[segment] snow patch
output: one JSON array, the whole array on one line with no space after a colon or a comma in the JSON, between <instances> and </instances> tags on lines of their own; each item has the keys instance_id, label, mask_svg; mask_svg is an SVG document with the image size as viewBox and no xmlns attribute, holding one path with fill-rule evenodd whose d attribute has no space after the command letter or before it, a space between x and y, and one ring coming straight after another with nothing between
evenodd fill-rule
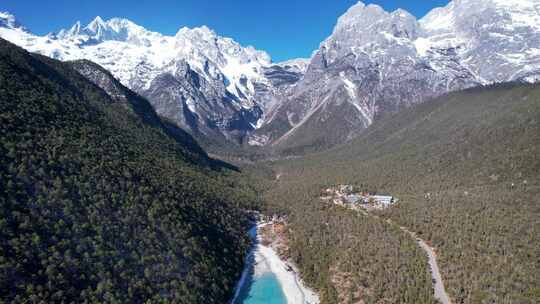
<instances>
[{"instance_id":1,"label":"snow patch","mask_svg":"<svg viewBox=\"0 0 540 304\"><path fill-rule=\"evenodd\" d=\"M347 91L349 95L352 99L356 99L357 95L356 92L357 88L355 84L351 81L348 79L344 77L342 77L342 81L344 82L344 86Z\"/></svg>"},{"instance_id":2,"label":"snow patch","mask_svg":"<svg viewBox=\"0 0 540 304\"><path fill-rule=\"evenodd\" d=\"M186 101L186 104L190 112L194 113L194 114L198 113L196 111L196 108L194 100L190 98L189 97Z\"/></svg>"},{"instance_id":3,"label":"snow patch","mask_svg":"<svg viewBox=\"0 0 540 304\"><path fill-rule=\"evenodd\" d=\"M429 39L420 37L414 41L414 45L419 55L423 57L427 55L428 52L431 48L431 43Z\"/></svg>"}]
</instances>

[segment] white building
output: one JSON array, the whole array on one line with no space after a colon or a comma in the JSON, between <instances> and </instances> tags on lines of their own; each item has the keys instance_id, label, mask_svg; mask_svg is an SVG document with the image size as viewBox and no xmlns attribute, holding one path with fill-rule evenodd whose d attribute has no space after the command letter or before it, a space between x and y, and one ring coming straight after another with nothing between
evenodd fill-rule
<instances>
[{"instance_id":1,"label":"white building","mask_svg":"<svg viewBox=\"0 0 540 304\"><path fill-rule=\"evenodd\" d=\"M383 205L390 205L394 203L394 197L390 196L375 195L370 197L373 198L376 203Z\"/></svg>"}]
</instances>

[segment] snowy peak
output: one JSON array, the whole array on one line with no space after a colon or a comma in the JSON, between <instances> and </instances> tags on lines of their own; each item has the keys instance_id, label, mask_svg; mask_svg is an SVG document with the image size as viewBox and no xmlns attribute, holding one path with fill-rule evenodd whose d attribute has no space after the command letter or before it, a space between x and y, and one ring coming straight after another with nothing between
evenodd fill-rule
<instances>
[{"instance_id":1,"label":"snowy peak","mask_svg":"<svg viewBox=\"0 0 540 304\"><path fill-rule=\"evenodd\" d=\"M312 59L306 58L296 58L298 59L293 59L277 63L275 65L279 66L283 69L292 71L297 73L304 74L306 71L311 60Z\"/></svg>"},{"instance_id":2,"label":"snowy peak","mask_svg":"<svg viewBox=\"0 0 540 304\"><path fill-rule=\"evenodd\" d=\"M107 25L100 16L96 16L94 20L89 23L85 28L85 30L87 30L91 32L96 33L100 32L107 28Z\"/></svg>"},{"instance_id":3,"label":"snowy peak","mask_svg":"<svg viewBox=\"0 0 540 304\"><path fill-rule=\"evenodd\" d=\"M186 37L192 38L196 36L205 40L209 40L217 37L217 36L216 32L204 25L203 26L191 28L186 27L182 27L177 33L175 37L187 38Z\"/></svg>"},{"instance_id":4,"label":"snowy peak","mask_svg":"<svg viewBox=\"0 0 540 304\"><path fill-rule=\"evenodd\" d=\"M260 131L255 139L266 138L275 145L291 148L301 141L303 149L310 140L318 146L325 142L331 144L348 140L382 116L425 101L445 93L485 84L514 81L536 82L540 77L540 0L454 0L444 7L434 9L419 21L413 15L401 9L391 12L385 11L381 6L359 2L346 11L338 20L332 34L323 42L315 53L305 73L292 89L287 100L271 114L277 119L266 122L263 130L271 130L264 134ZM314 125L319 130L340 130L326 134L312 134L312 139L306 139L306 134L311 134ZM284 122L289 124L289 130L282 131Z\"/></svg>"},{"instance_id":5,"label":"snowy peak","mask_svg":"<svg viewBox=\"0 0 540 304\"><path fill-rule=\"evenodd\" d=\"M98 16L86 26L83 31L92 38L98 41L111 40L120 40L118 36L118 32L113 29L99 16Z\"/></svg>"},{"instance_id":6,"label":"snowy peak","mask_svg":"<svg viewBox=\"0 0 540 304\"><path fill-rule=\"evenodd\" d=\"M419 22L426 31L431 32L436 32L449 31L454 28L455 20L454 10L455 4L454 2L450 2L446 7L439 7L434 9L429 12L426 16L419 20Z\"/></svg>"},{"instance_id":7,"label":"snowy peak","mask_svg":"<svg viewBox=\"0 0 540 304\"><path fill-rule=\"evenodd\" d=\"M261 77L261 67L270 65L271 61L269 54L250 47L243 47L232 39L219 36L216 32L206 26L191 28L183 27L173 36L166 36L156 32L152 32L126 19L114 18L106 21L98 16L83 28L79 21L69 29L58 32L56 42L62 46L55 53L57 57L65 60L82 59L88 59L96 62L111 70L125 85L129 86L133 82L138 82L135 88L140 87L147 88L158 72L168 72L175 74L178 60L182 60L189 64L190 68L211 82L216 81L225 83L229 92L241 99L246 99L253 95L253 82ZM152 74L145 73L139 77L133 75L133 69L142 68L143 65L152 70ZM81 51L76 53L69 47L74 44L79 47ZM103 57L103 52L109 52L111 56ZM38 50L43 46L35 46ZM110 60L114 57L119 59Z\"/></svg>"},{"instance_id":8,"label":"snowy peak","mask_svg":"<svg viewBox=\"0 0 540 304\"><path fill-rule=\"evenodd\" d=\"M475 75L479 81L485 84L526 79L537 79L533 76L540 74L540 1L534 0L454 0L445 7L434 9L419 21L426 36L416 42L422 55L439 53L445 50L454 50L461 64Z\"/></svg>"},{"instance_id":9,"label":"snowy peak","mask_svg":"<svg viewBox=\"0 0 540 304\"><path fill-rule=\"evenodd\" d=\"M536 0L454 0L444 7L434 9L419 21L428 32L442 32L455 29L463 29L463 25L473 26L471 23L480 21L479 18L485 18L494 25L506 26L506 28L514 28L525 27L534 30L540 30L540 2Z\"/></svg>"},{"instance_id":10,"label":"snowy peak","mask_svg":"<svg viewBox=\"0 0 540 304\"><path fill-rule=\"evenodd\" d=\"M335 31L347 29L358 28L359 26L372 24L384 19L387 13L383 8L377 5L371 4L366 6L363 2L359 2L348 9L346 13L339 18L336 26Z\"/></svg>"},{"instance_id":11,"label":"snowy peak","mask_svg":"<svg viewBox=\"0 0 540 304\"><path fill-rule=\"evenodd\" d=\"M222 37L208 27L182 28L173 37L150 31L126 19L116 18L105 20L98 16L85 26L79 22L54 34L40 36L14 29L15 21L11 15L2 14L4 27L0 27L0 36L31 51L63 61L85 59L96 63L108 70L125 86L148 98L154 105L158 113L176 122L179 126L220 137L239 136L252 129L261 116L260 103L256 90L270 81L265 76L265 68L272 64L269 55L250 46L245 47L230 38Z\"/></svg>"},{"instance_id":12,"label":"snowy peak","mask_svg":"<svg viewBox=\"0 0 540 304\"><path fill-rule=\"evenodd\" d=\"M75 36L80 34L81 30L81 23L82 22L78 21L68 30L63 29L58 32L57 37L61 39L62 39Z\"/></svg>"},{"instance_id":13,"label":"snowy peak","mask_svg":"<svg viewBox=\"0 0 540 304\"><path fill-rule=\"evenodd\" d=\"M362 2L359 2L353 6L343 15L339 18L336 26L333 32L357 30L361 34L367 34L370 28L383 29L381 26L399 27L404 25L415 26L416 18L408 12L402 9L399 9L393 12L386 12L381 6L373 4L366 5Z\"/></svg>"},{"instance_id":14,"label":"snowy peak","mask_svg":"<svg viewBox=\"0 0 540 304\"><path fill-rule=\"evenodd\" d=\"M190 28L184 27L180 29L174 37L176 45L180 49L198 52L218 63L227 64L227 61L232 61L233 56L239 63L246 64L255 61L263 65L269 65L271 60L269 55L266 52L257 50L251 46L243 46L230 38L222 37L216 34L216 32L205 26Z\"/></svg>"},{"instance_id":15,"label":"snowy peak","mask_svg":"<svg viewBox=\"0 0 540 304\"><path fill-rule=\"evenodd\" d=\"M128 42L136 44L143 44L148 43L147 39L151 36L160 36L159 34L153 33L138 25L126 19L115 18L105 21L98 15L96 18L83 28L80 21L78 21L68 30L64 29L60 30L56 36L60 39L79 39L86 42L92 41L96 43L107 41L117 41Z\"/></svg>"},{"instance_id":16,"label":"snowy peak","mask_svg":"<svg viewBox=\"0 0 540 304\"><path fill-rule=\"evenodd\" d=\"M0 12L0 27L2 27L10 29L19 29L25 31L27 30L16 20L15 16L11 14L8 12Z\"/></svg>"},{"instance_id":17,"label":"snowy peak","mask_svg":"<svg viewBox=\"0 0 540 304\"><path fill-rule=\"evenodd\" d=\"M405 10L399 9L393 12L388 12L376 5L359 2L339 18L333 33L320 47L321 66L335 63L351 54L357 56L367 56L374 60L390 62L396 58L406 58L414 61L420 58L428 62L428 66L436 71L446 69L457 64L474 75L476 81L485 84L516 80L538 73L540 66L540 0L454 0L444 7L434 9L423 18L419 20Z\"/></svg>"},{"instance_id":18,"label":"snowy peak","mask_svg":"<svg viewBox=\"0 0 540 304\"><path fill-rule=\"evenodd\" d=\"M329 40L340 40L340 44L344 42L348 46L359 46L379 41L384 42L385 38L398 38L415 39L419 33L419 25L415 17L406 11L401 9L391 12L385 11L381 6L372 4L366 5L362 2L358 2L339 18L332 35Z\"/></svg>"}]
</instances>

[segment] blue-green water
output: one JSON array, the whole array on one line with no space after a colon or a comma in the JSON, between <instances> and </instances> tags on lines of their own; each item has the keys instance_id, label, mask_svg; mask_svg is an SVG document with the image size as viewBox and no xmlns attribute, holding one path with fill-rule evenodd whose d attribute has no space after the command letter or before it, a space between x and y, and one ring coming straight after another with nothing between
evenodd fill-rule
<instances>
[{"instance_id":1,"label":"blue-green water","mask_svg":"<svg viewBox=\"0 0 540 304\"><path fill-rule=\"evenodd\" d=\"M287 302L284 294L278 281L276 276L273 273L269 272L255 278L252 276L251 281L246 283L235 304L286 304Z\"/></svg>"}]
</instances>

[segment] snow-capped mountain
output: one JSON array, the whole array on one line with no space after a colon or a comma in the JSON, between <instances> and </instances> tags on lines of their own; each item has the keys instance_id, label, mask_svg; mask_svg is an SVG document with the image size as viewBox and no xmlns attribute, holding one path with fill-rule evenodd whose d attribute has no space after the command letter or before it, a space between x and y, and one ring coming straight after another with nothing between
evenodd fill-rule
<instances>
[{"instance_id":1,"label":"snow-capped mountain","mask_svg":"<svg viewBox=\"0 0 540 304\"><path fill-rule=\"evenodd\" d=\"M14 16L8 13L4 12L0 12L0 28L15 29L20 29L24 31L25 31L24 27L17 22Z\"/></svg>"},{"instance_id":2,"label":"snow-capped mountain","mask_svg":"<svg viewBox=\"0 0 540 304\"><path fill-rule=\"evenodd\" d=\"M457 49L457 55L461 64L473 73L483 83L503 82L521 79L533 81L534 77L539 74L540 66L540 1L534 0L484 0L480 1L464 0L457 0L442 8L436 9L420 20L421 27L424 32L423 36L415 42L420 53L429 59L436 58L437 51L452 46Z\"/></svg>"},{"instance_id":3,"label":"snow-capped mountain","mask_svg":"<svg viewBox=\"0 0 540 304\"><path fill-rule=\"evenodd\" d=\"M256 83L265 82L263 67L271 66L271 58L264 52L256 50L252 47L244 47L231 39L218 36L215 32L204 26L197 28L181 28L175 36L168 36L148 30L126 19L115 18L105 21L98 16L84 28L79 21L68 29L42 36L34 35L18 24L13 16L3 12L0 16L0 36L31 51L60 60L70 60L87 59L97 63L107 69L126 86L149 99L158 113L191 131L205 135L229 138L240 136L253 129L259 120L262 112L262 106L254 99Z\"/></svg>"},{"instance_id":4,"label":"snow-capped mountain","mask_svg":"<svg viewBox=\"0 0 540 304\"><path fill-rule=\"evenodd\" d=\"M491 83L513 81L540 82L540 0L453 0L445 7L435 9L419 20L404 10L389 12L376 5L369 5L359 2L339 18L333 32L308 59L299 59L273 64L268 54L250 47L243 47L230 38L221 37L205 26L191 29L181 28L175 36L168 36L148 30L128 20L116 18L106 21L98 17L86 26L78 22L70 28L44 36L36 36L16 22L14 17L6 13L0 13L0 36L31 51L62 60L88 59L106 68L127 87L148 98L159 114L196 135L257 145L268 145L293 152L308 150L312 147L328 147L350 139L381 117L448 92Z\"/></svg>"},{"instance_id":5,"label":"snow-capped mountain","mask_svg":"<svg viewBox=\"0 0 540 304\"><path fill-rule=\"evenodd\" d=\"M388 12L376 5L366 5L360 2L349 9L338 21L331 36L326 39L312 58L303 77L291 90L268 118L252 136L253 140L262 140L273 145L301 150L309 146L327 147L347 140L382 116L447 92L490 83L513 81L538 81L540 77L540 0L454 0L445 7L435 9L420 20L403 10Z\"/></svg>"}]
</instances>

